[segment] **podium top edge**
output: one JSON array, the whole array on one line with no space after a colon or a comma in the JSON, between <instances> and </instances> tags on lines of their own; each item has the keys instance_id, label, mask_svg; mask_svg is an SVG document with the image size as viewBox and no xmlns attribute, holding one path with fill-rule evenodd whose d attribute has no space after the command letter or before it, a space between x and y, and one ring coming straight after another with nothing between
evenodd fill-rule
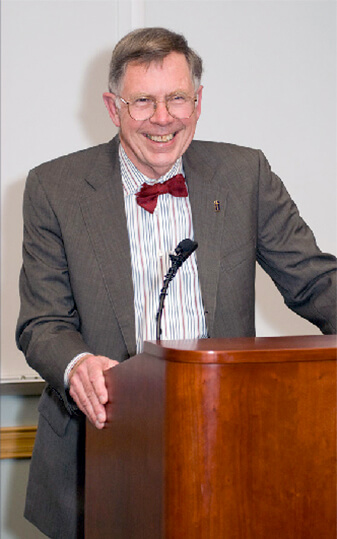
<instances>
[{"instance_id":1,"label":"podium top edge","mask_svg":"<svg viewBox=\"0 0 337 539\"><path fill-rule=\"evenodd\" d=\"M144 343L144 353L170 361L193 363L209 363L218 364L225 363L295 361L310 361L337 360L337 335L309 335L304 336L274 337L255 337L187 340L148 341Z\"/></svg>"}]
</instances>

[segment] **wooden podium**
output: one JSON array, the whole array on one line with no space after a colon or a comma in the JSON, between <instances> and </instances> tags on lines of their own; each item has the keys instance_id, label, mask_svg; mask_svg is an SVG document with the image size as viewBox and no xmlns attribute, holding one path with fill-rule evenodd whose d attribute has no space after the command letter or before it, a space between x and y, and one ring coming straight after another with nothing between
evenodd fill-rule
<instances>
[{"instance_id":1,"label":"wooden podium","mask_svg":"<svg viewBox=\"0 0 337 539\"><path fill-rule=\"evenodd\" d=\"M336 336L280 337L279 338L255 338L188 341L164 341L160 344L145 343L144 353L124 362L107 373L109 395L107 427L100 432L87 424L86 458L85 539L336 539Z\"/></svg>"}]
</instances>

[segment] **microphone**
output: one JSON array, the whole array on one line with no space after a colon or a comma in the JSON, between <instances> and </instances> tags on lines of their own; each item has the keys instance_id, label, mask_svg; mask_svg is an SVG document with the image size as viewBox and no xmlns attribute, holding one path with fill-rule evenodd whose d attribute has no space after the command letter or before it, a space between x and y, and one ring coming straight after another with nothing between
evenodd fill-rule
<instances>
[{"instance_id":1,"label":"microphone","mask_svg":"<svg viewBox=\"0 0 337 539\"><path fill-rule=\"evenodd\" d=\"M198 243L190 239L186 238L179 243L175 250L176 255L172 254L169 254L169 257L172 262L172 264L166 276L165 275L163 286L159 298L159 306L158 311L156 317L156 340L160 340L161 330L161 321L165 298L169 284L175 276L177 272L180 267L198 247Z\"/></svg>"}]
</instances>

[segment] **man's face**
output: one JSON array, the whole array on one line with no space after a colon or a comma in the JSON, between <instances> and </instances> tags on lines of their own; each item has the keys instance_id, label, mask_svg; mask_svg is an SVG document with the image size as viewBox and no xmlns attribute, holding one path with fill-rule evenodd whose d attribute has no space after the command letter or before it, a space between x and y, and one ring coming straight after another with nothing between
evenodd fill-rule
<instances>
[{"instance_id":1,"label":"man's face","mask_svg":"<svg viewBox=\"0 0 337 539\"><path fill-rule=\"evenodd\" d=\"M165 105L165 98L176 93L183 93L193 98L195 94L195 90L188 65L184 55L172 52L160 63L153 62L148 66L144 64L129 64L126 69L120 92L120 97L127 101L132 101L141 96L150 96L159 101L155 113L150 119L142 121L133 120L128 113L127 105L121 102L119 110L116 105L116 95L107 92L103 97L111 118L116 126L120 128L120 139L125 152L137 168L148 177L156 179L168 172L175 162L187 149L193 138L201 109L201 101L202 87L197 91L198 103L191 117L187 119L176 119L169 114Z\"/></svg>"}]
</instances>

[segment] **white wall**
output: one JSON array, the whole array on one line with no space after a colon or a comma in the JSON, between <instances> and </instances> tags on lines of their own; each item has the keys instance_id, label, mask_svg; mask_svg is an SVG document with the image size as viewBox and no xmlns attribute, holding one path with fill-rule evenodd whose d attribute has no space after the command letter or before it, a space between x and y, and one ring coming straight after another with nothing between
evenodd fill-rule
<instances>
[{"instance_id":1,"label":"white wall","mask_svg":"<svg viewBox=\"0 0 337 539\"><path fill-rule=\"evenodd\" d=\"M274 171L282 178L304 217L313 229L322 250L336 253L336 7L335 1L279 1L275 0L219 1L177 1L155 0L147 3L146 25L156 25L164 22L168 27L183 32L205 60L203 110L196 134L197 138L237 143L262 149L267 156ZM258 268L257 279L257 335L262 336L314 334L319 332L313 325L301 319L286 308L281 297L267 275Z\"/></svg>"},{"instance_id":2,"label":"white wall","mask_svg":"<svg viewBox=\"0 0 337 539\"><path fill-rule=\"evenodd\" d=\"M107 86L107 68L112 47L122 34L118 28L125 26L125 31L129 31L127 3L104 1L38 0L5 0L2 7L2 208L2 377L34 373L26 365L23 356L16 349L14 341L14 330L19 307L18 290L18 277L21 260L22 221L21 214L23 187L28 170L37 164L57 156L99 143L110 138L115 132L105 110L101 97Z\"/></svg>"},{"instance_id":3,"label":"white wall","mask_svg":"<svg viewBox=\"0 0 337 539\"><path fill-rule=\"evenodd\" d=\"M105 90L110 52L116 41L133 27L159 25L183 32L205 61L203 113L197 131L198 138L232 142L262 149L298 204L302 214L315 231L318 242L323 250L336 252L336 5L334 1L249 0L245 1L142 0L4 0L2 5L2 281L2 377L33 375L14 345L14 329L19 306L17 284L21 258L21 205L25 177L30 168L51 158L107 140L116 133L104 109L100 95ZM287 310L270 280L259 272L257 282L257 335L276 335L318 333L316 329Z\"/></svg>"}]
</instances>

